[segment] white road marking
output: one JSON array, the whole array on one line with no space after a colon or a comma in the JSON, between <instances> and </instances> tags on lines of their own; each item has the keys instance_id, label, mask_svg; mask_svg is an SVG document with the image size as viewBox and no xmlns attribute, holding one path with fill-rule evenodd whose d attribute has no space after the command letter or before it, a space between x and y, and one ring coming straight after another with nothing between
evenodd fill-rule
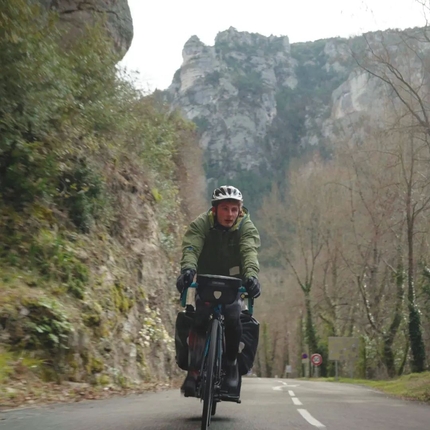
<instances>
[{"instance_id":1,"label":"white road marking","mask_svg":"<svg viewBox=\"0 0 430 430\"><path fill-rule=\"evenodd\" d=\"M272 387L273 390L277 391L281 391L283 390L283 386L275 386L277 387Z\"/></svg>"},{"instance_id":2,"label":"white road marking","mask_svg":"<svg viewBox=\"0 0 430 430\"><path fill-rule=\"evenodd\" d=\"M292 400L294 404L298 406L303 405L297 397L292 397Z\"/></svg>"},{"instance_id":3,"label":"white road marking","mask_svg":"<svg viewBox=\"0 0 430 430\"><path fill-rule=\"evenodd\" d=\"M316 427L320 428L324 428L327 427L313 417L307 410L303 409L297 409L298 411L307 422Z\"/></svg>"},{"instance_id":4,"label":"white road marking","mask_svg":"<svg viewBox=\"0 0 430 430\"><path fill-rule=\"evenodd\" d=\"M283 384L284 386L293 388L294 387L298 387L299 385L300 384L296 385L291 385L283 381L282 381L278 380L280 381L276 381Z\"/></svg>"},{"instance_id":5,"label":"white road marking","mask_svg":"<svg viewBox=\"0 0 430 430\"><path fill-rule=\"evenodd\" d=\"M295 395L293 391L291 390L288 391L288 392L291 397L295 397Z\"/></svg>"}]
</instances>

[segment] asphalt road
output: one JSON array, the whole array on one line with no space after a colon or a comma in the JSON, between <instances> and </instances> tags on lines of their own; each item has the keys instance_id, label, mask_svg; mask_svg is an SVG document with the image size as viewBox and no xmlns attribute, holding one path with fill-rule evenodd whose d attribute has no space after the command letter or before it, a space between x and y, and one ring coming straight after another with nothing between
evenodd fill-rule
<instances>
[{"instance_id":1,"label":"asphalt road","mask_svg":"<svg viewBox=\"0 0 430 430\"><path fill-rule=\"evenodd\" d=\"M430 406L417 403L393 399L370 389L352 385L292 380L245 378L242 388L242 404L229 403L225 402L218 404L217 413L211 424L211 430L260 429L286 430L291 429L309 430L323 428L330 430L430 430ZM201 404L197 399L182 398L176 390L98 401L89 401L73 404L51 406L10 411L0 413L0 429L9 430L170 430L200 430Z\"/></svg>"}]
</instances>

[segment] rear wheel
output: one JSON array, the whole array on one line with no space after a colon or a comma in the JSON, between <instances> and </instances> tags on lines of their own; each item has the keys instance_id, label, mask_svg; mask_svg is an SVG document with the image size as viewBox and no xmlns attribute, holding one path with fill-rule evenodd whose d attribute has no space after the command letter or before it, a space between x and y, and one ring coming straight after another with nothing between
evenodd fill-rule
<instances>
[{"instance_id":1,"label":"rear wheel","mask_svg":"<svg viewBox=\"0 0 430 430\"><path fill-rule=\"evenodd\" d=\"M216 403L214 403L214 370L216 357L217 341L219 322L217 319L213 319L212 322L210 334L210 342L206 365L206 376L204 385L203 409L201 430L206 430L210 425L211 416L214 409L214 404L216 410Z\"/></svg>"}]
</instances>

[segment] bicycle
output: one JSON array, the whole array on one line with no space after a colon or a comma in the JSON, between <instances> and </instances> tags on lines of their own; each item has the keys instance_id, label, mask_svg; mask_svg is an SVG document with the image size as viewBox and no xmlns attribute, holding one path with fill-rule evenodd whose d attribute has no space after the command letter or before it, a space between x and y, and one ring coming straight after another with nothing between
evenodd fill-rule
<instances>
[{"instance_id":1,"label":"bicycle","mask_svg":"<svg viewBox=\"0 0 430 430\"><path fill-rule=\"evenodd\" d=\"M229 401L240 403L241 376L239 376L239 380L237 396L221 391L224 374L222 364L225 341L223 309L223 305L231 304L239 298L245 299L247 296L246 290L242 285L241 279L231 277L214 275L197 275L197 283L192 283L189 288L195 288L200 300L210 303L212 307L212 315L207 332L199 376L197 380L196 397L203 401L202 422L201 430L206 430L210 426L211 418L216 412L217 403L221 401ZM181 302L184 309L187 305L186 301L188 288L182 293ZM248 297L248 311L252 316L254 300Z\"/></svg>"}]
</instances>

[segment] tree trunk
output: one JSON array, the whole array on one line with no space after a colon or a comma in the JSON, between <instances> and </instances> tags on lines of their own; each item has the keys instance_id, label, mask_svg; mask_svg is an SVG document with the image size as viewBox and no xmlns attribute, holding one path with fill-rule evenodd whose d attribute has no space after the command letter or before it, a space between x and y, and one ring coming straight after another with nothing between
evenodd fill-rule
<instances>
[{"instance_id":1,"label":"tree trunk","mask_svg":"<svg viewBox=\"0 0 430 430\"><path fill-rule=\"evenodd\" d=\"M287 326L285 323L285 327L286 333L285 331L284 345L283 352L282 367L283 365L282 371L282 375L284 375L286 371L286 366L291 364L290 362L290 358L289 339L289 331L287 330Z\"/></svg>"},{"instance_id":2,"label":"tree trunk","mask_svg":"<svg viewBox=\"0 0 430 430\"><path fill-rule=\"evenodd\" d=\"M316 331L313 322L311 302L310 295L310 291L306 290L305 293L306 320L305 327L305 336L308 347L308 351L309 355L311 355L316 352L317 352L318 346Z\"/></svg>"},{"instance_id":3,"label":"tree trunk","mask_svg":"<svg viewBox=\"0 0 430 430\"><path fill-rule=\"evenodd\" d=\"M409 352L409 346L410 348L409 342L410 341L406 340L405 348L404 351L402 361L399 367L398 372L398 376L401 376L403 373L405 365L406 365L407 359Z\"/></svg>"},{"instance_id":4,"label":"tree trunk","mask_svg":"<svg viewBox=\"0 0 430 430\"><path fill-rule=\"evenodd\" d=\"M396 272L396 299L393 318L390 326L388 332L384 333L383 338L383 352L382 359L386 367L388 376L393 378L396 374L394 358L394 353L392 348L395 337L396 336L402 320L402 307L404 295L404 272L402 264L400 260Z\"/></svg>"},{"instance_id":5,"label":"tree trunk","mask_svg":"<svg viewBox=\"0 0 430 430\"><path fill-rule=\"evenodd\" d=\"M412 355L411 368L413 372L423 372L425 369L425 349L423 340L420 314L417 308L415 300L414 269L414 217L411 200L411 194L412 190L409 187L407 198L407 230L408 252L408 299L409 321L409 339Z\"/></svg>"}]
</instances>

